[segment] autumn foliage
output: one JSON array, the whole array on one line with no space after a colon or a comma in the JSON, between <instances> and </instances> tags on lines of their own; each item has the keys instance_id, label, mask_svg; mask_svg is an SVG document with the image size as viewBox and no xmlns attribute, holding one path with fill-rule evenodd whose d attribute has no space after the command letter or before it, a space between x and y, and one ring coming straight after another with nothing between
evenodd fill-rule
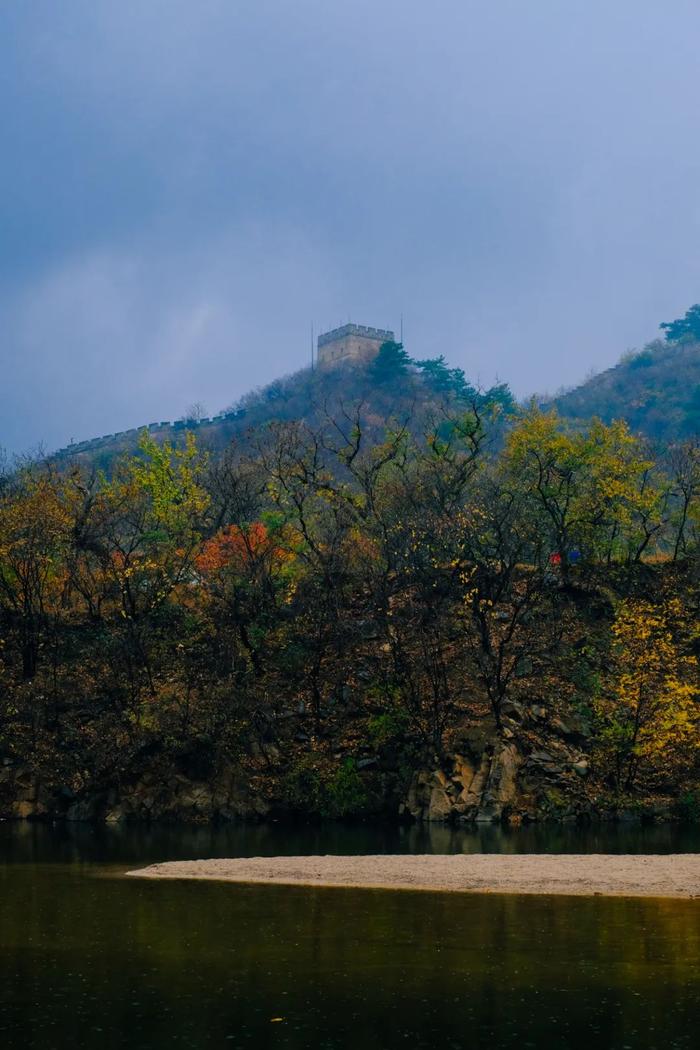
<instances>
[{"instance_id":1,"label":"autumn foliage","mask_svg":"<svg viewBox=\"0 0 700 1050\"><path fill-rule=\"evenodd\" d=\"M372 805L393 807L414 770L439 763L459 732L478 725L496 738L520 733L519 747L534 749L523 713L534 705L552 721L572 715L588 726L592 801L648 793L670 796L700 785L698 694L698 552L700 545L700 478L696 443L654 453L620 423L571 430L552 414L529 411L496 432L478 404L470 412L436 417L423 434L403 418L369 438L360 406L314 429L301 423L280 423L214 457L189 440L177 447L143 437L137 454L124 457L107 476L76 463L59 470L50 462L22 463L0 483L0 758L27 764L62 799L110 792L153 762L205 778L226 769L243 770L296 808L337 789L333 815Z\"/></svg>"}]
</instances>

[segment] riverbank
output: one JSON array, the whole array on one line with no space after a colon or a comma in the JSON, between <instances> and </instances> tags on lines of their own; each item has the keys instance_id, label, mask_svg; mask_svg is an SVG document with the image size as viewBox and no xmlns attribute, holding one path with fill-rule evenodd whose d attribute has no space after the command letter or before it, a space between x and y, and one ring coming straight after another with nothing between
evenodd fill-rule
<instances>
[{"instance_id":1,"label":"riverbank","mask_svg":"<svg viewBox=\"0 0 700 1050\"><path fill-rule=\"evenodd\" d=\"M167 862L128 872L129 876L141 878L211 880L244 883L483 893L690 898L700 897L700 854L636 855L457 854L453 855L411 855L264 857Z\"/></svg>"}]
</instances>

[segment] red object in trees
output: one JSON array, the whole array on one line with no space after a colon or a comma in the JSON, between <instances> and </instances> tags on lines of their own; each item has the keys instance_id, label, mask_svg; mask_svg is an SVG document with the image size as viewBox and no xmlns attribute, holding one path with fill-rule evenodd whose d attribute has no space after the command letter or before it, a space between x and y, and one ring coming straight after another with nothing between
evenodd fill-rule
<instances>
[{"instance_id":1,"label":"red object in trees","mask_svg":"<svg viewBox=\"0 0 700 1050\"><path fill-rule=\"evenodd\" d=\"M555 552L550 555L549 560L550 564L556 566L560 565L562 561L562 557L559 552Z\"/></svg>"}]
</instances>

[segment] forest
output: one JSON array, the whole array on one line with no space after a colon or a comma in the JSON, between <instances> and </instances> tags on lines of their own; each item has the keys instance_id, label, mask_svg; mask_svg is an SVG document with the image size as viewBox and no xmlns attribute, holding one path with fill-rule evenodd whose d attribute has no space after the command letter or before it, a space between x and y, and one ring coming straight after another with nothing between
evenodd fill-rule
<instances>
[{"instance_id":1,"label":"forest","mask_svg":"<svg viewBox=\"0 0 700 1050\"><path fill-rule=\"evenodd\" d=\"M575 813L608 813L653 799L672 799L675 813L692 817L700 803L700 712L698 692L700 569L700 445L691 439L656 454L622 422L572 428L550 411L506 412L498 399L480 399L416 418L406 415L380 428L361 403L341 405L315 423L275 422L215 453L199 447L192 433L177 447L142 433L138 449L116 460L109 474L85 463L32 459L5 471L0 486L0 807L24 815L122 815L120 801L144 775L152 777L145 813L180 812L171 796L182 782L211 785L228 776L256 798L243 811L343 817L396 814L420 771L446 769L474 732L490 748L507 739L525 761L563 724L578 747L579 773L505 808L501 817L570 814L569 782L579 784ZM231 807L210 798L189 815L226 817Z\"/></svg>"}]
</instances>

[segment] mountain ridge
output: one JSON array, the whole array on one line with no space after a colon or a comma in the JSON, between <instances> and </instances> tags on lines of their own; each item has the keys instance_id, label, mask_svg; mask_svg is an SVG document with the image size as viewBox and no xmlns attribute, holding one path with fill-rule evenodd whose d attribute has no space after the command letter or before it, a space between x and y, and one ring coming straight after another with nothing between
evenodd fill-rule
<instances>
[{"instance_id":1,"label":"mountain ridge","mask_svg":"<svg viewBox=\"0 0 700 1050\"><path fill-rule=\"evenodd\" d=\"M511 411L517 405L505 382L482 393L468 381L460 368L450 369L442 357L412 362L407 356L403 367L380 383L373 382L372 362L343 363L319 369L304 368L251 391L214 416L155 422L68 445L52 454L57 458L78 457L108 464L114 456L137 447L140 434L147 430L157 441L176 440L187 431L199 434L208 448L220 449L245 431L274 422L312 419L329 406L363 402L373 415L386 421L420 405L420 414L476 399ZM579 425L595 417L608 423L621 418L636 432L653 440L678 441L700 433L700 341L687 338L678 342L653 341L641 350L625 353L618 363L590 377L564 393L537 399L543 408L554 408L561 417Z\"/></svg>"},{"instance_id":2,"label":"mountain ridge","mask_svg":"<svg viewBox=\"0 0 700 1050\"><path fill-rule=\"evenodd\" d=\"M615 419L624 419L632 430L654 440L683 440L700 432L700 342L693 340L674 342L655 340L640 351L627 352L614 366L591 377L570 391L547 400L547 407L554 407L563 418L583 422L595 416L608 424Z\"/></svg>"}]
</instances>

